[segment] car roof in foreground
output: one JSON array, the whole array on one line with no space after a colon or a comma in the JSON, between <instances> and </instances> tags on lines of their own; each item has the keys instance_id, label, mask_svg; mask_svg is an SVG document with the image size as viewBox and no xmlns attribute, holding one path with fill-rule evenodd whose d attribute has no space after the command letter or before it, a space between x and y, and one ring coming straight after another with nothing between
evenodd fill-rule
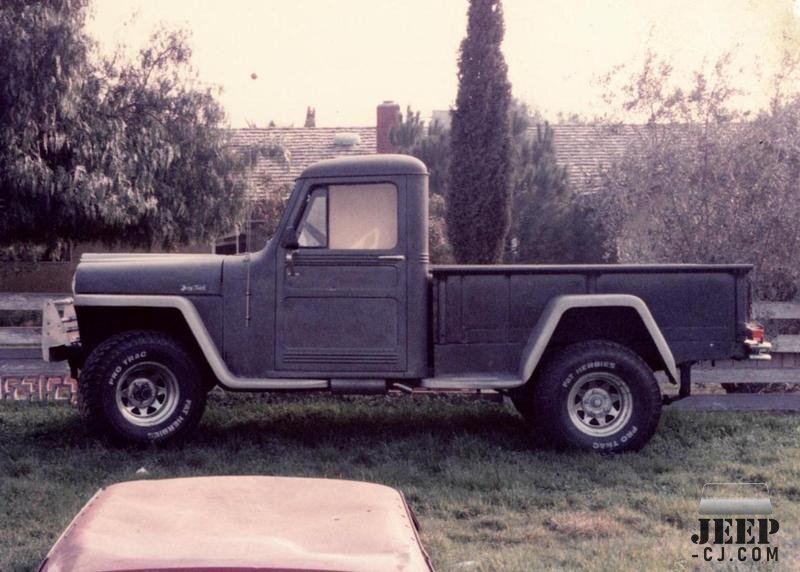
<instances>
[{"instance_id":1,"label":"car roof in foreground","mask_svg":"<svg viewBox=\"0 0 800 572\"><path fill-rule=\"evenodd\" d=\"M50 551L42 569L49 572L60 570L105 571L158 570L317 570L360 571L389 570L427 571L431 569L420 543L412 517L403 497L396 489L376 484L343 480L281 477L202 477L124 482L100 490L77 515Z\"/></svg>"}]
</instances>

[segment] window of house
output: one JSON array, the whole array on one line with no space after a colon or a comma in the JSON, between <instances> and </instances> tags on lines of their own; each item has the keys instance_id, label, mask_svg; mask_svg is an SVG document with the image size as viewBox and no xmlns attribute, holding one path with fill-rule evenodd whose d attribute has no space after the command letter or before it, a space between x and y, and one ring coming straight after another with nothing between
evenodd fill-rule
<instances>
[{"instance_id":1,"label":"window of house","mask_svg":"<svg viewBox=\"0 0 800 572\"><path fill-rule=\"evenodd\" d=\"M398 200L396 187L391 183L348 185L332 185L325 189L315 189L312 194L300 225L300 246L314 248L326 247L334 249L383 250L393 249L397 244L398 236Z\"/></svg>"}]
</instances>

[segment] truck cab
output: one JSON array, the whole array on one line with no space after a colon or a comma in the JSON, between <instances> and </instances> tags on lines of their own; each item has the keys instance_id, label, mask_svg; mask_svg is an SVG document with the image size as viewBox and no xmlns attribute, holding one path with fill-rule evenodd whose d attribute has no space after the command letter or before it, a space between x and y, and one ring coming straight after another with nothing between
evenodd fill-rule
<instances>
[{"instance_id":1,"label":"truck cab","mask_svg":"<svg viewBox=\"0 0 800 572\"><path fill-rule=\"evenodd\" d=\"M426 303L428 286L427 171L422 163L410 157L380 156L322 162L306 170L297 184L275 238L261 251L234 264L225 264L223 282L232 286L225 294L225 330L234 334L223 343L233 371L241 374L267 377L277 374L293 377L420 378L428 376ZM253 344L253 331L265 333L258 341L259 352L240 350Z\"/></svg>"},{"instance_id":2,"label":"truck cab","mask_svg":"<svg viewBox=\"0 0 800 572\"><path fill-rule=\"evenodd\" d=\"M126 441L160 442L188 434L200 419L208 390L216 385L235 391L327 391L342 393L430 390L493 390L508 394L524 416L529 431L547 433L555 443L591 450L618 451L643 447L656 428L663 398L656 372L688 393L691 365L699 360L769 358L763 332L749 322L748 265L560 265L434 266L428 259L428 169L415 158L395 154L325 160L306 169L297 181L275 236L258 252L241 255L85 255L76 271L73 298L50 303L45 311L43 351L46 360L67 359L79 381L79 400L88 421L104 434Z\"/></svg>"}]
</instances>

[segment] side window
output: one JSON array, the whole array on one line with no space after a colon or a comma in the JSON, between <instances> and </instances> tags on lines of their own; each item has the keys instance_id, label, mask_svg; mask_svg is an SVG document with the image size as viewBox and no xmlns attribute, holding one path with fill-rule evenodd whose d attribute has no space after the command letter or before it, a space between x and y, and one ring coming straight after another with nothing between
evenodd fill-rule
<instances>
[{"instance_id":1,"label":"side window","mask_svg":"<svg viewBox=\"0 0 800 572\"><path fill-rule=\"evenodd\" d=\"M316 189L312 192L299 226L299 247L318 248L368 250L387 250L396 247L398 238L398 200L396 187L391 183L374 184L332 185L327 188Z\"/></svg>"},{"instance_id":2,"label":"side window","mask_svg":"<svg viewBox=\"0 0 800 572\"><path fill-rule=\"evenodd\" d=\"M392 249L397 245L398 231L398 205L397 190L394 184L382 184L350 185L333 185L329 187L329 231L329 247L333 249Z\"/></svg>"},{"instance_id":3,"label":"side window","mask_svg":"<svg viewBox=\"0 0 800 572\"><path fill-rule=\"evenodd\" d=\"M328 245L327 202L327 189L315 189L311 195L299 227L300 231L298 243L300 247L309 248L324 248Z\"/></svg>"}]
</instances>

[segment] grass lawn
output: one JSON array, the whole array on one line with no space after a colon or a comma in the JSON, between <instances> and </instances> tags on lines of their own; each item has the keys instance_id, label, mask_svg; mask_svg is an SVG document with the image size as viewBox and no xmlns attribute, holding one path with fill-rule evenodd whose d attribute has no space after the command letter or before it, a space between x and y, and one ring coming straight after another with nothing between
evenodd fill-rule
<instances>
[{"instance_id":1,"label":"grass lawn","mask_svg":"<svg viewBox=\"0 0 800 572\"><path fill-rule=\"evenodd\" d=\"M185 445L168 448L112 448L86 434L74 409L63 405L0 403L0 570L33 569L73 516L100 486L137 478L134 471L145 466L151 478L228 474L263 474L346 478L383 483L401 489L421 521L423 541L438 570L525 570L547 568L634 570L671 570L699 567L690 537L697 529L697 505L704 482L767 481L781 530L777 536L780 569L800 569L800 417L791 415L667 412L654 439L642 452L611 457L551 451L541 444L532 448L515 413L497 402L447 397L337 398L326 396L268 398L242 395L213 397L196 437Z\"/></svg>"}]
</instances>

